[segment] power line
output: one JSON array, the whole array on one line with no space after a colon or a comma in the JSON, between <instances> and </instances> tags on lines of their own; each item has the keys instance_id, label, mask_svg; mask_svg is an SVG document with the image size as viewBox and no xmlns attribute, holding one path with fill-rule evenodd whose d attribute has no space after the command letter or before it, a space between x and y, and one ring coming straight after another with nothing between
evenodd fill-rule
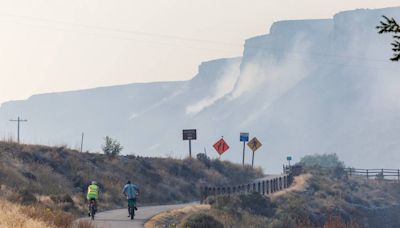
<instances>
[{"instance_id":1,"label":"power line","mask_svg":"<svg viewBox=\"0 0 400 228\"><path fill-rule=\"evenodd\" d=\"M219 41L201 39L174 35L163 34L146 32L134 30L115 28L103 26L84 24L64 21L56 20L52 19L18 15L8 14L2 14L9 17L22 18L40 21L54 23L67 25L86 28L94 29L99 30L117 32L122 33L126 33L144 36L159 37L178 40L182 40L195 42L208 43L220 44L229 45L233 45L235 46L239 44L235 43L231 43Z\"/></svg>"},{"instance_id":2,"label":"power line","mask_svg":"<svg viewBox=\"0 0 400 228\"><path fill-rule=\"evenodd\" d=\"M169 35L143 32L138 31L113 28L101 26L90 25L60 21L34 17L6 14L6 16L12 17L29 19L48 22L82 27L100 30L112 31L117 32L143 35L148 36L153 36L166 38L207 43L220 44L243 47L242 44L229 43L217 41L206 40ZM335 55L335 54L312 52L305 52L293 50L287 51L283 51L283 49L252 45L245 44L245 49L266 50L277 52L279 52L287 58L290 59L289 55L299 55L303 57L311 58L315 56L329 58L338 58L364 60L368 61L383 62L387 63L387 60L379 59L375 59L357 56ZM232 50L188 46L186 45L178 45L169 43L135 39L123 37L110 36L111 38L125 40L129 40L149 43L168 46L188 48L202 50L221 52L227 52L232 53ZM379 70L392 71L398 71L397 69L379 68L380 67L370 66L338 63L332 62L318 62L321 64L347 66L349 67L372 68ZM62 31L75 32L71 30L46 26L42 26L12 21L14 23L48 29ZM91 35L97 36L100 34L85 32L83 33ZM305 59L293 59L296 61L308 61Z\"/></svg>"},{"instance_id":3,"label":"power line","mask_svg":"<svg viewBox=\"0 0 400 228\"><path fill-rule=\"evenodd\" d=\"M243 44L241 43L226 42L220 41L201 39L174 35L154 33L125 29L115 28L103 26L85 24L63 21L45 18L25 16L3 13L3 15L10 17L27 19L46 22L66 25L78 27L87 28L98 30L109 31L121 33L131 34L150 37L157 37L178 40L195 42L202 43L207 43L228 46L240 47L243 48ZM364 60L371 61L384 62L388 61L384 59L366 58L367 57L354 56L338 55L326 53L312 52L305 52L294 50L290 50L290 53L304 55L312 55L325 57L348 58ZM257 45L246 45L245 43L245 48L249 49L266 50L272 51L285 52L281 49L277 48L266 47Z\"/></svg>"},{"instance_id":4,"label":"power line","mask_svg":"<svg viewBox=\"0 0 400 228\"><path fill-rule=\"evenodd\" d=\"M118 36L113 36L107 35L108 38L122 40L133 41L145 43L150 44L154 44L162 46L177 47L193 49L199 50L212 51L220 53L221 52L232 53L232 50L216 48L208 48L191 46L178 44L169 43L150 40L145 40L130 38ZM37 25L26 23L13 21L12 23L22 25L31 26L37 28L49 30L61 31L68 32L78 32L83 34L95 36L99 36L99 34L97 33L93 33L85 31L75 31L67 29L61 28L53 28L55 27Z\"/></svg>"}]
</instances>

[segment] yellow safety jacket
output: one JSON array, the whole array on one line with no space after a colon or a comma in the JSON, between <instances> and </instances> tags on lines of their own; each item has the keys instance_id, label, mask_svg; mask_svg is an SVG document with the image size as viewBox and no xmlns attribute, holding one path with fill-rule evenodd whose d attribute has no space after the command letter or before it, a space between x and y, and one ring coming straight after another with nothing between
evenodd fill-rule
<instances>
[{"instance_id":1,"label":"yellow safety jacket","mask_svg":"<svg viewBox=\"0 0 400 228\"><path fill-rule=\"evenodd\" d=\"M88 200L92 199L96 199L96 200L98 199L99 191L99 187L96 185L92 185L94 184L88 186L87 197Z\"/></svg>"}]
</instances>

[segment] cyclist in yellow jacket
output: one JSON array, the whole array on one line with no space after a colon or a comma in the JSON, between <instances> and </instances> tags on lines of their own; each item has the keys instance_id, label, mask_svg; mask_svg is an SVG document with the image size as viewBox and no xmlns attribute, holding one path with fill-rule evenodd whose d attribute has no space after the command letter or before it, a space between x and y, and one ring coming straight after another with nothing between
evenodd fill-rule
<instances>
[{"instance_id":1,"label":"cyclist in yellow jacket","mask_svg":"<svg viewBox=\"0 0 400 228\"><path fill-rule=\"evenodd\" d=\"M92 184L88 186L87 194L87 198L89 205L89 211L88 216L90 216L90 202L93 200L95 204L95 211L97 211L97 202L99 195L99 188L95 180L90 183Z\"/></svg>"}]
</instances>

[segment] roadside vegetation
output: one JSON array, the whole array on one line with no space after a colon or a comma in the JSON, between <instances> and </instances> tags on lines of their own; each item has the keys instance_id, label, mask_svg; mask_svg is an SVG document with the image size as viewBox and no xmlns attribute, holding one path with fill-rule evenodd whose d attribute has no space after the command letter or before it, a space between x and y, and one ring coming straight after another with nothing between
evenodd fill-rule
<instances>
[{"instance_id":1,"label":"roadside vegetation","mask_svg":"<svg viewBox=\"0 0 400 228\"><path fill-rule=\"evenodd\" d=\"M206 155L199 155L198 158L181 160L169 158L147 158L133 155L123 156L116 154L112 156L99 153L83 153L63 147L51 147L36 145L27 145L5 142L0 142L0 198L16 205L34 206L59 213L66 212L70 215L77 216L83 215L86 210L85 196L88 184L94 179L99 183L100 191L99 210L106 210L124 207L126 203L121 191L123 185L129 180L139 185L141 192L139 199L139 205L164 204L195 201L199 200L199 187L205 184L211 185L233 183L241 183L262 176L262 171L248 166L244 167L220 160L210 160Z\"/></svg>"},{"instance_id":2,"label":"roadside vegetation","mask_svg":"<svg viewBox=\"0 0 400 228\"><path fill-rule=\"evenodd\" d=\"M73 224L73 217L70 213L64 212L60 210L53 210L49 208L44 207L41 205L31 205L27 206L14 203L4 200L0 200L0 227L27 228L54 228L58 227L69 228L69 227L84 228L84 227L91 228L92 227L90 223L84 222L76 224Z\"/></svg>"},{"instance_id":3,"label":"roadside vegetation","mask_svg":"<svg viewBox=\"0 0 400 228\"><path fill-rule=\"evenodd\" d=\"M344 170L344 163L334 154L328 155L312 155L304 157L298 165L302 165L302 175L295 177L294 185L283 193L278 192L268 196L263 196L258 193L252 193L244 195L238 195L210 197L206 201L211 205L210 209L186 214L168 221L174 221L177 227L186 227L187 221L202 223L202 219L193 220L189 218L210 216L225 227L324 227L328 228L351 227L399 227L400 221L398 214L400 210L400 185L398 181L386 181L378 178L374 180L366 180L361 178L348 176ZM166 225L160 223L158 227Z\"/></svg>"}]
</instances>

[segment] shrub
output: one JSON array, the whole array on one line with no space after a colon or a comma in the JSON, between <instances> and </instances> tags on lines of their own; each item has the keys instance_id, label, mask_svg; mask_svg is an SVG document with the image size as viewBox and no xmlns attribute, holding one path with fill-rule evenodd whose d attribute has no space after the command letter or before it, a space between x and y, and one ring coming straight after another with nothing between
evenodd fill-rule
<instances>
[{"instance_id":1,"label":"shrub","mask_svg":"<svg viewBox=\"0 0 400 228\"><path fill-rule=\"evenodd\" d=\"M243 211L250 213L250 214L259 215L267 217L271 217L275 214L276 204L272 202L268 197L263 196L257 192L252 192L254 193L235 196L218 196L213 200L209 200L210 203L215 202L211 205L215 208L224 210L230 212L239 213Z\"/></svg>"},{"instance_id":2,"label":"shrub","mask_svg":"<svg viewBox=\"0 0 400 228\"><path fill-rule=\"evenodd\" d=\"M240 202L239 200L240 204L239 206L243 209L253 214L260 215L268 217L273 216L275 212L276 205L273 203L271 201L268 197L263 196L257 192L253 192L252 194L246 195L241 195L239 196Z\"/></svg>"},{"instance_id":3,"label":"shrub","mask_svg":"<svg viewBox=\"0 0 400 228\"><path fill-rule=\"evenodd\" d=\"M193 214L186 218L180 226L186 228L186 227L195 228L203 228L207 227L212 228L223 228L223 224L217 220L213 217L209 215L201 213L197 214Z\"/></svg>"},{"instance_id":4,"label":"shrub","mask_svg":"<svg viewBox=\"0 0 400 228\"><path fill-rule=\"evenodd\" d=\"M329 168L344 167L344 163L338 159L338 156L334 153L335 154L312 155L308 155L302 158L300 162L301 165L305 167L316 167Z\"/></svg>"},{"instance_id":5,"label":"shrub","mask_svg":"<svg viewBox=\"0 0 400 228\"><path fill-rule=\"evenodd\" d=\"M25 205L30 205L36 203L37 201L36 197L30 192L32 191L27 190L23 190L19 192L21 199L20 197L20 202Z\"/></svg>"},{"instance_id":6,"label":"shrub","mask_svg":"<svg viewBox=\"0 0 400 228\"><path fill-rule=\"evenodd\" d=\"M117 140L115 140L108 136L104 137L105 143L102 147L103 153L109 156L114 156L119 155L123 148Z\"/></svg>"},{"instance_id":7,"label":"shrub","mask_svg":"<svg viewBox=\"0 0 400 228\"><path fill-rule=\"evenodd\" d=\"M207 168L210 168L211 166L211 161L209 157L204 153L201 153L197 154L197 160L201 161Z\"/></svg>"}]
</instances>

